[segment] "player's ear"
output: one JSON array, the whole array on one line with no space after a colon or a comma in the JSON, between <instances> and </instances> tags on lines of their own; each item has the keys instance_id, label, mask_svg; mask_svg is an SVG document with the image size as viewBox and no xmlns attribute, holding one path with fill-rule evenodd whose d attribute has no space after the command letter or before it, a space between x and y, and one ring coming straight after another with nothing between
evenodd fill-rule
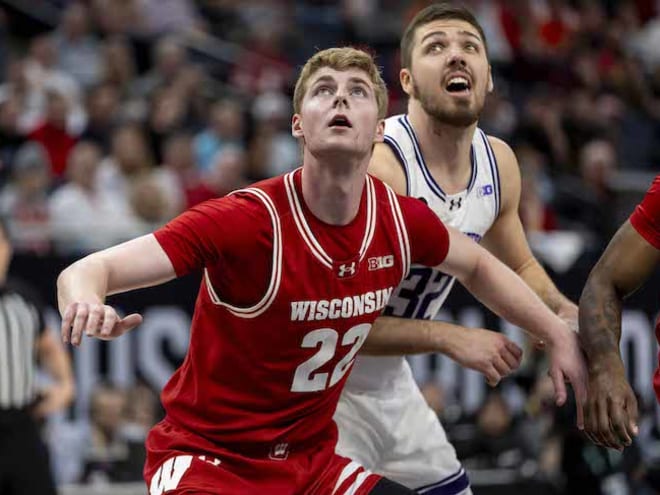
<instances>
[{"instance_id":1,"label":"player's ear","mask_svg":"<svg viewBox=\"0 0 660 495\"><path fill-rule=\"evenodd\" d=\"M292 118L292 123L291 127L292 131L292 136L296 138L301 138L305 135L303 133L302 120L301 116L298 114L294 114Z\"/></svg>"},{"instance_id":2,"label":"player's ear","mask_svg":"<svg viewBox=\"0 0 660 495\"><path fill-rule=\"evenodd\" d=\"M374 143L380 143L384 141L385 125L385 120L383 119L379 119L374 140Z\"/></svg>"},{"instance_id":3,"label":"player's ear","mask_svg":"<svg viewBox=\"0 0 660 495\"><path fill-rule=\"evenodd\" d=\"M400 84L403 90L408 96L412 96L413 92L413 83L412 76L409 69L405 68L401 68L399 76L400 76Z\"/></svg>"},{"instance_id":4,"label":"player's ear","mask_svg":"<svg viewBox=\"0 0 660 495\"><path fill-rule=\"evenodd\" d=\"M491 93L494 89L494 82L492 76L491 67L489 64L488 71L488 84L487 89L488 93Z\"/></svg>"}]
</instances>

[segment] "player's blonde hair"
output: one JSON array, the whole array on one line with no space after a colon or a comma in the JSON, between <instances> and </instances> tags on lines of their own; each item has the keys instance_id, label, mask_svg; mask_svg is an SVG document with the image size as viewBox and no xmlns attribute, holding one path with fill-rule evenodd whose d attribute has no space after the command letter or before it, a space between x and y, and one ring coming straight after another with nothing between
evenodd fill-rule
<instances>
[{"instance_id":1,"label":"player's blonde hair","mask_svg":"<svg viewBox=\"0 0 660 495\"><path fill-rule=\"evenodd\" d=\"M372 56L365 51L349 47L326 49L315 54L306 62L301 71L295 87L293 101L294 112L300 114L302 102L307 90L307 84L312 75L322 68L327 67L340 71L356 68L364 71L369 77L374 86L379 118L385 118L388 106L388 96L386 86Z\"/></svg>"}]
</instances>

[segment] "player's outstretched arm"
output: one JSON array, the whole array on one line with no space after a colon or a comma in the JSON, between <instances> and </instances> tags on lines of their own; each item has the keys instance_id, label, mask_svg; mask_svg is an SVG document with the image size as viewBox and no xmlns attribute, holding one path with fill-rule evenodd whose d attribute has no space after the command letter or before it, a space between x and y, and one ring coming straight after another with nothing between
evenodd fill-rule
<instances>
[{"instance_id":1,"label":"player's outstretched arm","mask_svg":"<svg viewBox=\"0 0 660 495\"><path fill-rule=\"evenodd\" d=\"M631 443L632 437L636 435L638 414L636 397L627 380L619 349L621 330L621 315L623 298L630 294L646 280L660 261L660 251L647 242L627 220L617 232L590 274L581 296L579 309L580 331L580 340L587 357L589 376L589 399L585 408L586 432L594 442L612 448L621 449Z\"/></svg>"},{"instance_id":2,"label":"player's outstretched arm","mask_svg":"<svg viewBox=\"0 0 660 495\"><path fill-rule=\"evenodd\" d=\"M565 377L571 382L575 392L577 403L578 427L583 428L582 406L586 400L586 368L580 351L575 333L568 330L566 323L553 313L527 285L515 273L486 250L467 237L449 227L449 250L443 263L439 266L440 270L455 276L479 300L500 316L531 333L534 337L547 343L552 356L550 374L554 384L557 405L562 405L566 399Z\"/></svg>"},{"instance_id":3,"label":"player's outstretched arm","mask_svg":"<svg viewBox=\"0 0 660 495\"><path fill-rule=\"evenodd\" d=\"M509 146L503 141L493 137L488 137L496 156L500 175L507 179L501 181L501 197L502 205L501 210L497 218L480 243L499 259L515 271L552 311L566 321L573 330L577 331L578 310L576 305L560 292L539 262L534 256L529 246L519 214L521 190L520 170L516 156Z\"/></svg>"},{"instance_id":4,"label":"player's outstretched arm","mask_svg":"<svg viewBox=\"0 0 660 495\"><path fill-rule=\"evenodd\" d=\"M141 323L142 317L138 314L132 314L120 319L114 308L105 304L106 295L159 284L172 279L176 276L172 263L154 236L150 234L92 254L72 264L59 275L57 282L58 305L62 320L62 340L79 346L84 331L87 335L107 339L115 338Z\"/></svg>"}]
</instances>

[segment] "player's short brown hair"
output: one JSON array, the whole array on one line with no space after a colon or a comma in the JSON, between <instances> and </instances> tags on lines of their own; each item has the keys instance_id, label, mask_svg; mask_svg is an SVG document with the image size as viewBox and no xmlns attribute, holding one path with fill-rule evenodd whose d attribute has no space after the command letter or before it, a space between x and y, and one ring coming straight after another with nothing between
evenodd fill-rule
<instances>
[{"instance_id":1,"label":"player's short brown hair","mask_svg":"<svg viewBox=\"0 0 660 495\"><path fill-rule=\"evenodd\" d=\"M457 20L466 22L474 27L478 32L484 44L487 53L488 49L485 35L483 29L471 11L463 6L453 5L449 3L435 3L418 12L408 25L405 30L400 43L401 67L410 69L412 62L412 51L414 46L415 36L417 29L436 20Z\"/></svg>"},{"instance_id":2,"label":"player's short brown hair","mask_svg":"<svg viewBox=\"0 0 660 495\"><path fill-rule=\"evenodd\" d=\"M320 51L314 55L306 62L301 71L295 86L293 101L294 112L300 114L303 99L307 90L307 84L312 75L320 69L326 67L341 71L356 68L364 71L369 77L374 87L376 100L378 105L378 112L379 118L385 118L388 106L388 96L386 86L372 56L365 51L349 47L332 48Z\"/></svg>"}]
</instances>

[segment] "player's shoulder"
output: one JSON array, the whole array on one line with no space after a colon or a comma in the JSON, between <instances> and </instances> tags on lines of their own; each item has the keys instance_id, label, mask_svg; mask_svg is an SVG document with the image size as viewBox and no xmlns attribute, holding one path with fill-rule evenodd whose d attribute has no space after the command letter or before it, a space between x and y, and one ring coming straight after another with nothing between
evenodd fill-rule
<instances>
[{"instance_id":1,"label":"player's shoulder","mask_svg":"<svg viewBox=\"0 0 660 495\"><path fill-rule=\"evenodd\" d=\"M404 193L406 190L406 178L403 165L390 146L384 143L377 143L374 148L370 161L368 170L369 174L383 181L392 187L398 193Z\"/></svg>"},{"instance_id":2,"label":"player's shoulder","mask_svg":"<svg viewBox=\"0 0 660 495\"><path fill-rule=\"evenodd\" d=\"M231 209L240 212L266 212L278 202L279 197L285 195L284 180L282 175L259 181L237 190L233 191L225 196L204 202L199 206L211 210L223 210Z\"/></svg>"},{"instance_id":3,"label":"player's shoulder","mask_svg":"<svg viewBox=\"0 0 660 495\"><path fill-rule=\"evenodd\" d=\"M517 170L518 166L516 157L514 151L508 143L501 139L491 135L487 135L488 141L492 149L496 159L498 167L501 173L509 171L513 169Z\"/></svg>"}]
</instances>

